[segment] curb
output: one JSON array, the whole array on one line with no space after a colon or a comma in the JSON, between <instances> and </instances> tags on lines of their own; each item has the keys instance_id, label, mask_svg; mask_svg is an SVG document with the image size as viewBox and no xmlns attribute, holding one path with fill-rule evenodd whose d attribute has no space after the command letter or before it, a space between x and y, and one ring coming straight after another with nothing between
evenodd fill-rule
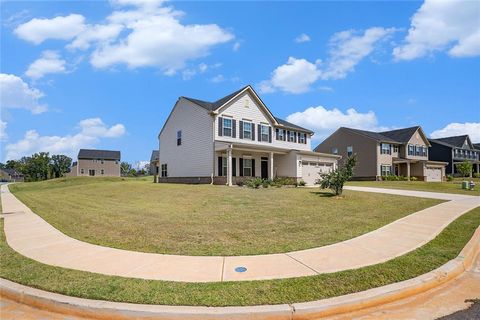
<instances>
[{"instance_id":1,"label":"curb","mask_svg":"<svg viewBox=\"0 0 480 320\"><path fill-rule=\"evenodd\" d=\"M418 294L441 285L457 277L470 268L480 250L480 227L478 227L469 241L457 257L438 268L432 271L412 279L356 293L310 302L292 304L234 307L206 307L147 305L84 299L44 291L18 284L4 279L0 279L0 296L41 309L63 314L94 319L116 319L120 320L133 319L235 319L312 319L351 312L388 303Z\"/></svg>"}]
</instances>

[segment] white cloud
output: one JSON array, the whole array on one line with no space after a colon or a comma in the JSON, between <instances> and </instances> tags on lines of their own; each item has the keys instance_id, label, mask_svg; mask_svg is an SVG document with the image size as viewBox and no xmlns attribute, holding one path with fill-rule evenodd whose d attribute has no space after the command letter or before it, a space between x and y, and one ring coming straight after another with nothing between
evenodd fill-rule
<instances>
[{"instance_id":1,"label":"white cloud","mask_svg":"<svg viewBox=\"0 0 480 320\"><path fill-rule=\"evenodd\" d=\"M353 71L356 65L363 59L372 53L379 42L386 39L397 30L394 28L388 28L375 27L365 30L362 35L358 31L352 30L344 31L334 34L330 41L330 47L329 57L327 65L322 72L321 78L324 80L345 78L348 73Z\"/></svg>"},{"instance_id":2,"label":"white cloud","mask_svg":"<svg viewBox=\"0 0 480 320\"><path fill-rule=\"evenodd\" d=\"M238 41L234 43L233 48L232 46L233 51L238 51L240 49L241 45L242 44Z\"/></svg>"},{"instance_id":3,"label":"white cloud","mask_svg":"<svg viewBox=\"0 0 480 320\"><path fill-rule=\"evenodd\" d=\"M456 57L461 57L476 56L480 55L480 24L479 20L480 8L480 3L477 1L442 1L426 0L411 19L411 25L403 45L394 48L393 53L395 58L399 60L410 60L430 54L436 51L447 51L449 55Z\"/></svg>"},{"instance_id":4,"label":"white cloud","mask_svg":"<svg viewBox=\"0 0 480 320\"><path fill-rule=\"evenodd\" d=\"M17 36L22 39L33 43L37 45L48 39L67 40L71 39L80 34L86 28L84 23L85 19L82 15L76 14L71 14L67 16L60 16L50 19L41 19L35 18L25 23L18 26L14 31Z\"/></svg>"},{"instance_id":5,"label":"white cloud","mask_svg":"<svg viewBox=\"0 0 480 320\"><path fill-rule=\"evenodd\" d=\"M353 107L343 112L337 108L329 109L322 106L317 107L311 107L301 112L296 112L287 116L286 120L300 126L308 128L315 132L314 139L319 140L323 139L342 126L366 130L386 130L386 128L379 127L377 118L374 112L370 111L366 113L357 112Z\"/></svg>"},{"instance_id":6,"label":"white cloud","mask_svg":"<svg viewBox=\"0 0 480 320\"><path fill-rule=\"evenodd\" d=\"M22 139L14 143L5 145L6 156L5 160L13 159L17 159L34 153L43 151L57 154L61 153L74 157L79 148L87 148L92 147L98 144L102 138L114 138L122 136L125 132L125 127L121 124L117 124L109 127L99 118L93 118L80 121L79 126L80 130L77 134L61 136L42 136L35 130L31 130L27 131Z\"/></svg>"},{"instance_id":7,"label":"white cloud","mask_svg":"<svg viewBox=\"0 0 480 320\"><path fill-rule=\"evenodd\" d=\"M430 136L433 138L439 138L453 136L465 135L469 135L472 142L480 142L480 122L467 122L465 123L451 123L441 129L433 131Z\"/></svg>"},{"instance_id":8,"label":"white cloud","mask_svg":"<svg viewBox=\"0 0 480 320\"><path fill-rule=\"evenodd\" d=\"M270 80L262 81L259 85L261 93L269 93L278 90L295 94L303 93L309 90L311 85L320 79L325 80L331 80L345 78L349 72L352 72L357 64L375 50L377 44L386 39L397 30L393 28L386 28L374 27L366 30L362 33L354 30L349 30L340 32L333 35L329 42L330 47L329 56L327 62L323 64L320 59L314 63L310 62L305 59L289 58L287 63L276 68L272 73Z\"/></svg>"},{"instance_id":9,"label":"white cloud","mask_svg":"<svg viewBox=\"0 0 480 320\"><path fill-rule=\"evenodd\" d=\"M38 101L45 95L40 90L31 87L19 77L12 74L6 74L0 73L0 107L3 108L22 109L26 109L34 114L38 114L47 111L47 105Z\"/></svg>"},{"instance_id":10,"label":"white cloud","mask_svg":"<svg viewBox=\"0 0 480 320\"><path fill-rule=\"evenodd\" d=\"M281 90L285 92L297 94L305 92L310 89L310 85L316 81L320 76L320 71L317 66L317 64L312 63L304 59L297 59L293 57L289 57L287 63L278 67L272 72L271 79L260 83L260 91L263 93L273 92L277 90Z\"/></svg>"},{"instance_id":11,"label":"white cloud","mask_svg":"<svg viewBox=\"0 0 480 320\"><path fill-rule=\"evenodd\" d=\"M295 42L298 43L302 43L311 41L310 37L307 34L303 33L301 34L294 39Z\"/></svg>"},{"instance_id":12,"label":"white cloud","mask_svg":"<svg viewBox=\"0 0 480 320\"><path fill-rule=\"evenodd\" d=\"M234 35L215 24L196 24L184 25L179 20L182 13L166 7L161 7L148 2L139 4L134 0L133 8L114 11L107 19L110 23L121 24L131 31L128 35L113 42L99 45L93 53L90 60L93 66L100 68L106 68L119 64L124 64L131 68L154 66L160 68L167 74L172 75L178 70L184 68L187 61L193 60L207 55L213 46L232 41ZM125 3L116 3L121 6Z\"/></svg>"},{"instance_id":13,"label":"white cloud","mask_svg":"<svg viewBox=\"0 0 480 320\"><path fill-rule=\"evenodd\" d=\"M44 51L39 59L36 60L30 65L25 73L27 76L35 80L43 77L44 75L52 73L63 73L67 71L65 67L66 61L60 58L60 55L55 51Z\"/></svg>"},{"instance_id":14,"label":"white cloud","mask_svg":"<svg viewBox=\"0 0 480 320\"><path fill-rule=\"evenodd\" d=\"M226 78L221 74L219 74L215 76L210 80L215 83L219 83L227 80L226 79Z\"/></svg>"},{"instance_id":15,"label":"white cloud","mask_svg":"<svg viewBox=\"0 0 480 320\"><path fill-rule=\"evenodd\" d=\"M123 26L119 24L109 24L107 25L88 25L83 32L78 35L71 43L67 45L67 49L73 50L77 49L82 50L86 50L90 47L92 43L101 43L105 44L116 39L122 30Z\"/></svg>"},{"instance_id":16,"label":"white cloud","mask_svg":"<svg viewBox=\"0 0 480 320\"><path fill-rule=\"evenodd\" d=\"M5 141L7 138L6 127L7 129L7 122L0 120L0 141Z\"/></svg>"}]
</instances>

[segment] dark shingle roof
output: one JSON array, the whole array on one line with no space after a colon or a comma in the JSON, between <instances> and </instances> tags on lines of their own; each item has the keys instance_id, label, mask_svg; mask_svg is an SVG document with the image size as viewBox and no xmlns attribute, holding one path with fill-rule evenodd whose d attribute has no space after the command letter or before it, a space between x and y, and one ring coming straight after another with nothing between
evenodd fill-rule
<instances>
[{"instance_id":1,"label":"dark shingle roof","mask_svg":"<svg viewBox=\"0 0 480 320\"><path fill-rule=\"evenodd\" d=\"M381 134L381 133L363 130L350 128L342 127L345 129L358 133L358 134L366 136L377 141L382 142L399 143L399 141L394 140L386 136Z\"/></svg>"},{"instance_id":2,"label":"dark shingle roof","mask_svg":"<svg viewBox=\"0 0 480 320\"><path fill-rule=\"evenodd\" d=\"M480 150L480 143L474 143L473 145L476 150Z\"/></svg>"},{"instance_id":3,"label":"dark shingle roof","mask_svg":"<svg viewBox=\"0 0 480 320\"><path fill-rule=\"evenodd\" d=\"M22 173L17 171L16 169L10 168L6 168L2 169L2 170L11 176L23 176L23 174Z\"/></svg>"},{"instance_id":4,"label":"dark shingle roof","mask_svg":"<svg viewBox=\"0 0 480 320\"><path fill-rule=\"evenodd\" d=\"M159 150L153 150L151 155L150 162L159 160Z\"/></svg>"},{"instance_id":5,"label":"dark shingle roof","mask_svg":"<svg viewBox=\"0 0 480 320\"><path fill-rule=\"evenodd\" d=\"M463 145L465 141L468 137L468 135L462 135L460 136L456 136L448 137L433 139L431 140L442 142L451 146L460 148L464 146Z\"/></svg>"},{"instance_id":6,"label":"dark shingle roof","mask_svg":"<svg viewBox=\"0 0 480 320\"><path fill-rule=\"evenodd\" d=\"M244 86L244 87L214 102L209 102L197 99L186 97L182 97L206 109L210 111L215 111L235 96L249 86Z\"/></svg>"},{"instance_id":7,"label":"dark shingle roof","mask_svg":"<svg viewBox=\"0 0 480 320\"><path fill-rule=\"evenodd\" d=\"M183 96L183 98L188 100L210 111L214 111L222 106L231 99L250 86L248 85L214 102L209 102L197 99L187 97ZM311 133L313 133L313 131L296 125L281 119L275 117L276 121L283 126L292 129L299 130Z\"/></svg>"},{"instance_id":8,"label":"dark shingle roof","mask_svg":"<svg viewBox=\"0 0 480 320\"><path fill-rule=\"evenodd\" d=\"M407 143L413 135L420 127L421 126L416 126L412 127L394 130L381 132L379 133L395 141L397 141L403 143Z\"/></svg>"},{"instance_id":9,"label":"dark shingle roof","mask_svg":"<svg viewBox=\"0 0 480 320\"><path fill-rule=\"evenodd\" d=\"M104 150L84 149L80 149L78 155L78 159L94 159L115 160L120 160L121 155L119 151Z\"/></svg>"}]
</instances>

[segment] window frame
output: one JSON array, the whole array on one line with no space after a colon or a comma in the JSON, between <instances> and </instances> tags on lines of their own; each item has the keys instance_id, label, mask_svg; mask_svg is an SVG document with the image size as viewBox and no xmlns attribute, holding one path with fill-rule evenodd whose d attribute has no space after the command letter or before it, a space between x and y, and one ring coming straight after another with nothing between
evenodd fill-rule
<instances>
[{"instance_id":1,"label":"window frame","mask_svg":"<svg viewBox=\"0 0 480 320\"><path fill-rule=\"evenodd\" d=\"M338 155L338 148L337 147L333 147L332 150L332 154Z\"/></svg>"},{"instance_id":2,"label":"window frame","mask_svg":"<svg viewBox=\"0 0 480 320\"><path fill-rule=\"evenodd\" d=\"M161 164L161 177L168 177L168 167L166 163L165 164Z\"/></svg>"},{"instance_id":3,"label":"window frame","mask_svg":"<svg viewBox=\"0 0 480 320\"><path fill-rule=\"evenodd\" d=\"M295 131L289 131L288 134L288 142L295 142Z\"/></svg>"},{"instance_id":4,"label":"window frame","mask_svg":"<svg viewBox=\"0 0 480 320\"><path fill-rule=\"evenodd\" d=\"M305 144L306 144L306 133L300 132L298 134L298 143Z\"/></svg>"},{"instance_id":5,"label":"window frame","mask_svg":"<svg viewBox=\"0 0 480 320\"><path fill-rule=\"evenodd\" d=\"M178 130L177 132L177 136L176 140L177 146L181 146L182 144L182 130Z\"/></svg>"},{"instance_id":6,"label":"window frame","mask_svg":"<svg viewBox=\"0 0 480 320\"><path fill-rule=\"evenodd\" d=\"M223 136L232 137L233 135L233 118L227 117L223 117L222 120L222 134ZM230 133L228 134L226 134L226 130L230 130ZM228 126L225 124L229 122L229 126Z\"/></svg>"},{"instance_id":7,"label":"window frame","mask_svg":"<svg viewBox=\"0 0 480 320\"><path fill-rule=\"evenodd\" d=\"M407 149L407 152L408 156L415 156L415 145L409 144L407 146L408 151Z\"/></svg>"},{"instance_id":8,"label":"window frame","mask_svg":"<svg viewBox=\"0 0 480 320\"><path fill-rule=\"evenodd\" d=\"M228 174L228 158L226 156L222 156L222 176L227 176Z\"/></svg>"},{"instance_id":9,"label":"window frame","mask_svg":"<svg viewBox=\"0 0 480 320\"><path fill-rule=\"evenodd\" d=\"M351 157L353 154L353 146L347 146L347 157ZM350 152L349 150L350 148Z\"/></svg>"},{"instance_id":10,"label":"window frame","mask_svg":"<svg viewBox=\"0 0 480 320\"><path fill-rule=\"evenodd\" d=\"M260 141L263 142L269 142L270 139L269 138L270 135L269 130L270 127L266 125L262 124L260 124ZM266 130L266 133L264 133L264 130ZM265 138L266 135L266 140Z\"/></svg>"},{"instance_id":11,"label":"window frame","mask_svg":"<svg viewBox=\"0 0 480 320\"><path fill-rule=\"evenodd\" d=\"M392 166L390 165L380 165L380 172L381 176L388 176L392 175ZM388 173L386 169L385 171L384 168L388 168Z\"/></svg>"},{"instance_id":12,"label":"window frame","mask_svg":"<svg viewBox=\"0 0 480 320\"><path fill-rule=\"evenodd\" d=\"M381 143L380 146L380 153L382 154L386 154L391 155L392 152L391 151L392 145L387 143ZM388 148L383 148L387 146L388 146Z\"/></svg>"},{"instance_id":13,"label":"window frame","mask_svg":"<svg viewBox=\"0 0 480 320\"><path fill-rule=\"evenodd\" d=\"M242 159L243 163L243 173L242 171L243 176L250 177L252 176L252 172L253 172L252 168L253 166L253 162L251 158L244 158ZM250 170L248 174L246 174L246 169ZM249 166L246 165L247 161L249 162Z\"/></svg>"},{"instance_id":14,"label":"window frame","mask_svg":"<svg viewBox=\"0 0 480 320\"><path fill-rule=\"evenodd\" d=\"M283 141L287 140L285 138L286 133L285 129L278 129L279 131L278 130L278 135L277 140Z\"/></svg>"},{"instance_id":15,"label":"window frame","mask_svg":"<svg viewBox=\"0 0 480 320\"><path fill-rule=\"evenodd\" d=\"M243 139L248 139L252 140L252 131L253 123L251 121L247 121L243 120ZM246 125L247 125L251 128L248 130L246 130ZM245 134L248 133L248 136Z\"/></svg>"}]
</instances>

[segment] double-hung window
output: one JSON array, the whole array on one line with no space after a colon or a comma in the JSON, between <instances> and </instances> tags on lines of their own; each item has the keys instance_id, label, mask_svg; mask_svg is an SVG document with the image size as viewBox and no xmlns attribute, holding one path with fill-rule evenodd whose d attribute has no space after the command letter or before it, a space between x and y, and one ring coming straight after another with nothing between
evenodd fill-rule
<instances>
[{"instance_id":1,"label":"double-hung window","mask_svg":"<svg viewBox=\"0 0 480 320\"><path fill-rule=\"evenodd\" d=\"M295 142L295 132L293 131L289 131L288 137L288 141L291 142Z\"/></svg>"},{"instance_id":2,"label":"double-hung window","mask_svg":"<svg viewBox=\"0 0 480 320\"><path fill-rule=\"evenodd\" d=\"M243 121L243 138L246 139L252 139L252 125L254 125L250 122Z\"/></svg>"},{"instance_id":3,"label":"double-hung window","mask_svg":"<svg viewBox=\"0 0 480 320\"><path fill-rule=\"evenodd\" d=\"M299 133L298 136L299 134L299 138L298 142L302 144L305 144L306 142L306 134L304 133Z\"/></svg>"},{"instance_id":4,"label":"double-hung window","mask_svg":"<svg viewBox=\"0 0 480 320\"><path fill-rule=\"evenodd\" d=\"M350 157L353 155L353 146L347 146L347 156Z\"/></svg>"},{"instance_id":5,"label":"double-hung window","mask_svg":"<svg viewBox=\"0 0 480 320\"><path fill-rule=\"evenodd\" d=\"M180 146L182 143L182 131L180 130L178 131L177 132L177 146Z\"/></svg>"},{"instance_id":6,"label":"double-hung window","mask_svg":"<svg viewBox=\"0 0 480 320\"><path fill-rule=\"evenodd\" d=\"M381 146L381 154L391 154L391 146L390 144L382 143Z\"/></svg>"},{"instance_id":7,"label":"double-hung window","mask_svg":"<svg viewBox=\"0 0 480 320\"><path fill-rule=\"evenodd\" d=\"M269 140L269 127L265 125L261 125L261 141L263 141L268 142Z\"/></svg>"},{"instance_id":8,"label":"double-hung window","mask_svg":"<svg viewBox=\"0 0 480 320\"><path fill-rule=\"evenodd\" d=\"M423 156L427 156L427 149L428 151L427 147L423 147L422 154Z\"/></svg>"},{"instance_id":9,"label":"double-hung window","mask_svg":"<svg viewBox=\"0 0 480 320\"><path fill-rule=\"evenodd\" d=\"M415 146L413 145L408 145L408 155L410 156L414 156L415 154Z\"/></svg>"},{"instance_id":10,"label":"double-hung window","mask_svg":"<svg viewBox=\"0 0 480 320\"><path fill-rule=\"evenodd\" d=\"M381 176L387 176L391 175L391 166L389 165L381 165Z\"/></svg>"},{"instance_id":11,"label":"double-hung window","mask_svg":"<svg viewBox=\"0 0 480 320\"><path fill-rule=\"evenodd\" d=\"M277 140L285 141L285 130L283 129L278 129L278 133Z\"/></svg>"},{"instance_id":12,"label":"double-hung window","mask_svg":"<svg viewBox=\"0 0 480 320\"><path fill-rule=\"evenodd\" d=\"M243 162L243 176L250 177L248 176L252 176L252 159L245 159L244 157Z\"/></svg>"},{"instance_id":13,"label":"double-hung window","mask_svg":"<svg viewBox=\"0 0 480 320\"><path fill-rule=\"evenodd\" d=\"M232 120L233 119L224 117L223 120L223 136L232 136Z\"/></svg>"},{"instance_id":14,"label":"double-hung window","mask_svg":"<svg viewBox=\"0 0 480 320\"><path fill-rule=\"evenodd\" d=\"M334 147L333 149L332 147L332 154L338 154L338 148Z\"/></svg>"},{"instance_id":15,"label":"double-hung window","mask_svg":"<svg viewBox=\"0 0 480 320\"><path fill-rule=\"evenodd\" d=\"M398 153L399 149L398 150L398 145L394 145L393 150L394 153Z\"/></svg>"},{"instance_id":16,"label":"double-hung window","mask_svg":"<svg viewBox=\"0 0 480 320\"><path fill-rule=\"evenodd\" d=\"M227 157L222 157L222 174L220 175L225 176L227 176L228 172L228 166Z\"/></svg>"},{"instance_id":17,"label":"double-hung window","mask_svg":"<svg viewBox=\"0 0 480 320\"><path fill-rule=\"evenodd\" d=\"M168 164L162 164L161 167L161 175L162 177L166 177L168 176L167 165Z\"/></svg>"},{"instance_id":18,"label":"double-hung window","mask_svg":"<svg viewBox=\"0 0 480 320\"><path fill-rule=\"evenodd\" d=\"M419 146L415 146L415 155L417 156L421 156L421 148L423 147Z\"/></svg>"}]
</instances>

